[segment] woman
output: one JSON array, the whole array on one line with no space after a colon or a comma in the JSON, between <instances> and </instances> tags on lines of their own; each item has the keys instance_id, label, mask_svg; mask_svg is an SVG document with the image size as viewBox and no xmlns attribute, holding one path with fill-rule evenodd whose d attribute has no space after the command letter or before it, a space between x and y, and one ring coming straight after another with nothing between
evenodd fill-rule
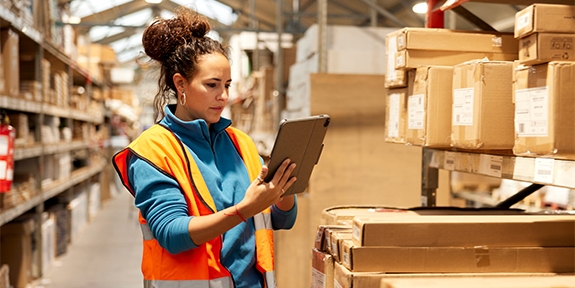
<instances>
[{"instance_id":1,"label":"woman","mask_svg":"<svg viewBox=\"0 0 575 288\"><path fill-rule=\"evenodd\" d=\"M156 19L144 32L142 40L146 54L161 64L159 91L154 100L156 113L162 113L162 119L155 125L145 131L125 149L114 155L114 165L124 184L135 197L135 204L140 210L140 222L144 236L144 246L142 266L145 287L275 287L273 272L273 229L289 229L293 226L297 213L296 199L293 195L282 197L283 192L295 182L295 177L288 177L296 166L287 159L269 182L263 182L269 170L262 162L254 143L245 133L231 127L231 121L220 116L228 101L228 89L232 80L226 51L220 43L207 37L210 26L206 18L187 8L180 8L173 19ZM170 95L177 98L176 104L167 105Z\"/></svg>"}]
</instances>

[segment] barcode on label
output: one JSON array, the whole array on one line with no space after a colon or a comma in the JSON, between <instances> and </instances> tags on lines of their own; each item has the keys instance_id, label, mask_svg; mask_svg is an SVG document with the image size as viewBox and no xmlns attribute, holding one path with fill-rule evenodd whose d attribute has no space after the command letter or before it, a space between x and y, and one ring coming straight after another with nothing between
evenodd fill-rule
<instances>
[{"instance_id":1,"label":"barcode on label","mask_svg":"<svg viewBox=\"0 0 575 288\"><path fill-rule=\"evenodd\" d=\"M551 175L552 172L549 170L538 170L537 173L539 175Z\"/></svg>"},{"instance_id":2,"label":"barcode on label","mask_svg":"<svg viewBox=\"0 0 575 288\"><path fill-rule=\"evenodd\" d=\"M523 123L519 123L518 128L518 133L524 133L525 129L525 124Z\"/></svg>"},{"instance_id":3,"label":"barcode on label","mask_svg":"<svg viewBox=\"0 0 575 288\"><path fill-rule=\"evenodd\" d=\"M490 168L494 170L501 170L501 166L497 165L490 165Z\"/></svg>"},{"instance_id":4,"label":"barcode on label","mask_svg":"<svg viewBox=\"0 0 575 288\"><path fill-rule=\"evenodd\" d=\"M452 159L447 159L446 161L446 165L447 164L451 165L454 164L454 160Z\"/></svg>"}]
</instances>

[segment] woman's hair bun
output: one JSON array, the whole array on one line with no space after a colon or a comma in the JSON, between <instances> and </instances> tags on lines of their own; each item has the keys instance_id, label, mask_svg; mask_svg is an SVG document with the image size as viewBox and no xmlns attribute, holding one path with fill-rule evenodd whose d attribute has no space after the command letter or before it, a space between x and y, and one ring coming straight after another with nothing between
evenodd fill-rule
<instances>
[{"instance_id":1,"label":"woman's hair bun","mask_svg":"<svg viewBox=\"0 0 575 288\"><path fill-rule=\"evenodd\" d=\"M162 61L170 55L180 46L189 42L193 42L195 38L203 38L210 31L211 27L206 17L196 12L189 8L181 6L176 12L176 16L170 19L156 18L145 30L142 37L142 43L146 54L153 59L158 61Z\"/></svg>"}]
</instances>

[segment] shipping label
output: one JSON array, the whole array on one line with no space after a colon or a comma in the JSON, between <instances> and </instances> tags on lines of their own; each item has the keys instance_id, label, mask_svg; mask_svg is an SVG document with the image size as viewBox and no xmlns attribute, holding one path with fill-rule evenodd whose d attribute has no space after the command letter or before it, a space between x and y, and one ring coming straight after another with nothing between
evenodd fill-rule
<instances>
[{"instance_id":1,"label":"shipping label","mask_svg":"<svg viewBox=\"0 0 575 288\"><path fill-rule=\"evenodd\" d=\"M452 120L452 124L455 126L472 126L474 118L474 88L460 88L458 89L454 89L453 93Z\"/></svg>"},{"instance_id":2,"label":"shipping label","mask_svg":"<svg viewBox=\"0 0 575 288\"><path fill-rule=\"evenodd\" d=\"M326 275L320 271L315 268L312 267L312 283L311 288L325 288L326 286Z\"/></svg>"},{"instance_id":3,"label":"shipping label","mask_svg":"<svg viewBox=\"0 0 575 288\"><path fill-rule=\"evenodd\" d=\"M425 100L423 94L419 94L415 95L408 96L408 129L424 129L425 113Z\"/></svg>"},{"instance_id":4,"label":"shipping label","mask_svg":"<svg viewBox=\"0 0 575 288\"><path fill-rule=\"evenodd\" d=\"M517 90L515 93L515 129L518 137L548 137L549 115L549 87L539 87L537 88L533 88Z\"/></svg>"},{"instance_id":5,"label":"shipping label","mask_svg":"<svg viewBox=\"0 0 575 288\"><path fill-rule=\"evenodd\" d=\"M389 110L388 135L389 138L398 138L399 136L400 111L400 96L398 93L394 93L389 96Z\"/></svg>"}]
</instances>

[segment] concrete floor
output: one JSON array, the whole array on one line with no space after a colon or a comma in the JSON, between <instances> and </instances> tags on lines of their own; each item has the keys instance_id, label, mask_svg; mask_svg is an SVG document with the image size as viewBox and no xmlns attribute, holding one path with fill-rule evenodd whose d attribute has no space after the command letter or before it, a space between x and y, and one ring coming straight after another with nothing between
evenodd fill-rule
<instances>
[{"instance_id":1,"label":"concrete floor","mask_svg":"<svg viewBox=\"0 0 575 288\"><path fill-rule=\"evenodd\" d=\"M75 241L68 246L67 253L59 257L45 276L34 284L36 288L143 288L143 280L140 268L142 251L142 235L137 220L137 213L132 203L133 199L127 191L121 191L117 196L103 204L101 209L96 215L79 233Z\"/></svg>"}]
</instances>

